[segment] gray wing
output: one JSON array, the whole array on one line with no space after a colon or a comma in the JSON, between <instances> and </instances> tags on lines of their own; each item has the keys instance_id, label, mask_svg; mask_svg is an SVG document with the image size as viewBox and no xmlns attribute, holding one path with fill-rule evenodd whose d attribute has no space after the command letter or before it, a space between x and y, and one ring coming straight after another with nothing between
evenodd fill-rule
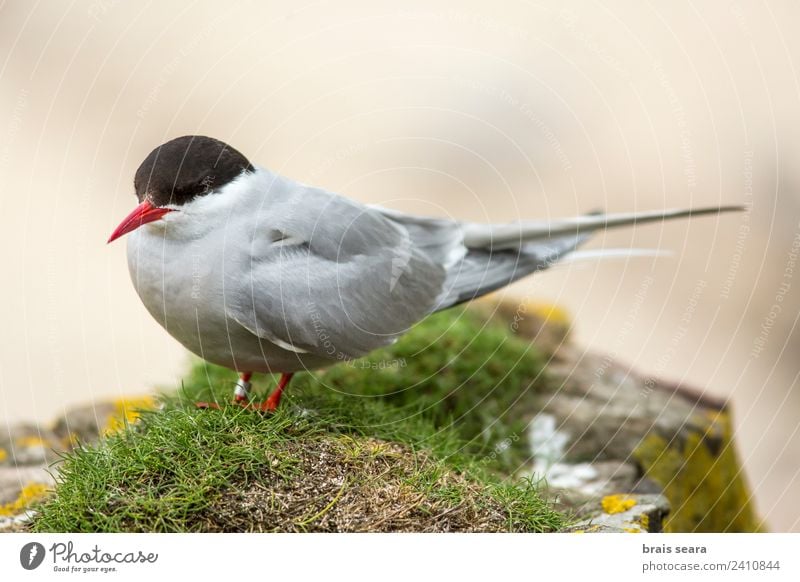
<instances>
[{"instance_id":1,"label":"gray wing","mask_svg":"<svg viewBox=\"0 0 800 582\"><path fill-rule=\"evenodd\" d=\"M415 247L421 250L432 260L445 268L446 276L439 296L431 311L439 311L479 297L503 287L536 271L544 270L575 249L588 238L589 234L558 234L533 242L525 242L519 234L519 228L502 237L492 235L492 229L497 229L499 225L485 225L441 219L412 216L392 210L375 207L407 230ZM484 237L473 243L480 236Z\"/></svg>"},{"instance_id":2,"label":"gray wing","mask_svg":"<svg viewBox=\"0 0 800 582\"><path fill-rule=\"evenodd\" d=\"M244 280L231 280L226 295L228 316L253 333L286 349L337 359L358 357L392 342L431 311L441 293L446 271L414 246L408 231L373 209L327 192L277 178L271 186L264 205L265 220L251 232L251 250L239 261L248 261L247 265L230 264L232 273L250 273Z\"/></svg>"}]
</instances>

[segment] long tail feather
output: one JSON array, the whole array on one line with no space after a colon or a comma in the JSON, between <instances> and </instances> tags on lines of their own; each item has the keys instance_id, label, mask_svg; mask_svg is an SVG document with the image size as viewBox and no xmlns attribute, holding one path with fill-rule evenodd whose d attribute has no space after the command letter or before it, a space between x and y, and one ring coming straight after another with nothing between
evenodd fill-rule
<instances>
[{"instance_id":1,"label":"long tail feather","mask_svg":"<svg viewBox=\"0 0 800 582\"><path fill-rule=\"evenodd\" d=\"M528 221L499 225L464 224L464 244L469 248L499 249L517 248L523 243L561 236L586 234L599 230L621 226L654 222L677 218L719 214L725 212L746 210L743 205L700 208L696 209L681 209L612 214L587 215L551 221Z\"/></svg>"},{"instance_id":2,"label":"long tail feather","mask_svg":"<svg viewBox=\"0 0 800 582\"><path fill-rule=\"evenodd\" d=\"M579 251L575 251L563 257L555 266L600 259L638 258L672 257L676 254L672 251L655 249L635 248L609 248L607 249L602 249Z\"/></svg>"}]
</instances>

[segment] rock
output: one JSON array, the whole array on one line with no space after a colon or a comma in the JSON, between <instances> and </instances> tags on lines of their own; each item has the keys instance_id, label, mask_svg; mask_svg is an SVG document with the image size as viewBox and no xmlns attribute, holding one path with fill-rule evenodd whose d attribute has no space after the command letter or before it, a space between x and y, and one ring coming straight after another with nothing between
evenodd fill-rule
<instances>
[{"instance_id":1,"label":"rock","mask_svg":"<svg viewBox=\"0 0 800 582\"><path fill-rule=\"evenodd\" d=\"M568 344L571 325L571 321L567 313L561 308L553 304L525 300L517 302L507 300L499 302L491 296L475 302L470 308L503 323L511 333L527 338L533 341L538 349L552 356L557 356L560 349Z\"/></svg>"},{"instance_id":2,"label":"rock","mask_svg":"<svg viewBox=\"0 0 800 582\"><path fill-rule=\"evenodd\" d=\"M603 497L601 501L599 510L595 509L589 516L566 530L570 532L603 533L658 533L663 531L664 519L670 511L670 505L666 498L661 495L616 494Z\"/></svg>"},{"instance_id":3,"label":"rock","mask_svg":"<svg viewBox=\"0 0 800 582\"><path fill-rule=\"evenodd\" d=\"M0 429L0 531L20 531L31 516L30 507L48 496L55 484L55 478L62 455L79 443L90 444L96 442L101 435L118 430L128 422L135 422L140 409L154 408L155 404L153 397L145 396L83 406L70 410L50 428L28 424L16 424Z\"/></svg>"},{"instance_id":4,"label":"rock","mask_svg":"<svg viewBox=\"0 0 800 582\"><path fill-rule=\"evenodd\" d=\"M91 404L70 409L67 413L53 424L52 432L59 438L63 447L69 448L78 442L87 443L95 442L101 435L119 430L127 423L135 422L141 410L152 410L157 406L153 396L145 395Z\"/></svg>"},{"instance_id":5,"label":"rock","mask_svg":"<svg viewBox=\"0 0 800 582\"><path fill-rule=\"evenodd\" d=\"M674 509L665 526L666 531L719 532L740 532L761 531L763 527L756 515L751 502L752 496L745 482L743 470L739 464L733 439L730 413L724 408L720 410L706 410L704 416L697 420L696 428L688 429L676 439L669 440L660 431L650 431L637 445L632 454L648 477L663 486L664 495L669 499Z\"/></svg>"},{"instance_id":6,"label":"rock","mask_svg":"<svg viewBox=\"0 0 800 582\"><path fill-rule=\"evenodd\" d=\"M745 532L760 531L762 526L754 511L733 441L729 407L724 401L706 396L699 389L673 385L623 366L607 356L585 352L571 345L560 347L560 357L548 366L547 371L553 383L553 391L539 396L533 406L528 434L534 458L534 474L547 479L550 487L582 515L594 518L598 515L598 500L590 501L585 496L610 494L661 493L673 509L663 523L664 531L683 532ZM563 480L571 467L573 482ZM615 518L602 520L606 525L620 521Z\"/></svg>"},{"instance_id":7,"label":"rock","mask_svg":"<svg viewBox=\"0 0 800 582\"><path fill-rule=\"evenodd\" d=\"M33 503L43 500L53 487L55 481L52 475L46 468L29 466L11 467L0 467L0 531L13 530L28 521L31 516L29 508Z\"/></svg>"},{"instance_id":8,"label":"rock","mask_svg":"<svg viewBox=\"0 0 800 582\"><path fill-rule=\"evenodd\" d=\"M662 494L674 509L664 520L665 531L759 531L762 527L753 509L732 438L731 412L726 402L691 386L673 384L624 366L607 355L588 352L570 342L570 324L565 314L556 308L533 303L497 303L490 300L477 302L473 310L488 322L493 321L532 343L532 350L549 355L541 375L522 389L499 381L487 391L474 397L474 386L455 397L467 402L454 410L481 410L486 417L486 402L504 398L488 429L464 435L469 439L492 438L490 431L502 435L500 444L511 442L519 459L521 445L528 445L521 458L532 458L527 473L545 484L563 507L585 519L601 514L603 497L615 494ZM514 430L503 435L496 427L500 422ZM514 471L517 477L527 472L523 464Z\"/></svg>"},{"instance_id":9,"label":"rock","mask_svg":"<svg viewBox=\"0 0 800 582\"><path fill-rule=\"evenodd\" d=\"M24 465L40 465L56 461L58 457L55 451L61 448L57 438L52 432L43 427L29 424L16 424L0 430L0 466L9 465L13 466Z\"/></svg>"}]
</instances>

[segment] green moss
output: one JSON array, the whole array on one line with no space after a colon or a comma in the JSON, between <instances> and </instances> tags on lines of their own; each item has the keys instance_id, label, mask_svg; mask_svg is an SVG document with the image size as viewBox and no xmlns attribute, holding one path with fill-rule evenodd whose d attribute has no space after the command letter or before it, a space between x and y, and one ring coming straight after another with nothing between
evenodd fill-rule
<instances>
[{"instance_id":1,"label":"green moss","mask_svg":"<svg viewBox=\"0 0 800 582\"><path fill-rule=\"evenodd\" d=\"M523 460L522 419L510 412L511 405L543 388L542 358L524 341L509 335L504 325L488 322L473 314L456 310L430 317L392 347L372 354L369 358L313 374L298 374L277 413L266 416L229 405L235 377L231 371L201 363L194 366L178 393L164 396L162 410L142 412L139 422L89 448L79 447L65 458L54 498L42 505L32 527L37 531L214 531L227 529L219 520L224 507L230 512L229 528L290 531L369 530L370 524L358 524L356 506L370 494L391 491L398 510L372 521L375 528L441 531L460 523L484 531L551 531L563 526L564 517L551 509L529 482L511 483L501 478ZM222 410L197 410L192 403L199 400L217 401ZM262 399L274 384L272 378L258 378L257 387ZM259 519L236 509L253 503ZM288 504L275 514L276 498Z\"/></svg>"},{"instance_id":2,"label":"green moss","mask_svg":"<svg viewBox=\"0 0 800 582\"><path fill-rule=\"evenodd\" d=\"M665 532L750 532L761 531L762 525L757 519L732 440L731 421L728 412L722 411L696 421L706 425L705 431L690 430L684 442L670 442L655 433L645 437L634 452L634 456L645 469L647 476L662 486L673 510L665 521Z\"/></svg>"},{"instance_id":3,"label":"green moss","mask_svg":"<svg viewBox=\"0 0 800 582\"><path fill-rule=\"evenodd\" d=\"M394 430L407 431L410 424L421 422L446 439L460 441L459 451L473 459L478 458L490 469L511 474L529 459L530 451L523 437L527 421L523 412L534 406L535 396L550 388L544 369L546 360L530 342L510 334L508 326L472 310L455 309L428 317L391 347L375 351L365 358L341 364L320 372L300 374L293 379L284 397L289 404L332 416L331 421L342 416L349 424L362 427L364 434L402 439ZM234 378L229 370L203 364L195 369L186 382L186 399L214 399L222 404L230 399ZM275 385L276 378L260 378L256 386L261 400ZM381 426L367 425L364 418L386 417ZM364 417L361 409L372 406L374 412ZM385 412L375 415L375 405Z\"/></svg>"}]
</instances>

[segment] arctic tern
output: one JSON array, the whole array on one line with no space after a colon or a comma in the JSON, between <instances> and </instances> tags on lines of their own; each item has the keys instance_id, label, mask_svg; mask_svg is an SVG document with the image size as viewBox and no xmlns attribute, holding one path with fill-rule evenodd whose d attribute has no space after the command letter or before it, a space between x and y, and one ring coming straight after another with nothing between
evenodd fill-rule
<instances>
[{"instance_id":1,"label":"arctic tern","mask_svg":"<svg viewBox=\"0 0 800 582\"><path fill-rule=\"evenodd\" d=\"M615 214L594 214L552 221L523 221L507 224L481 224L410 215L373 205L366 205L325 190L294 181L251 163L243 154L219 140L202 136L183 136L164 143L149 154L135 173L134 186L139 203L110 236L108 243L128 233L127 261L134 287L148 311L175 339L201 358L239 372L234 401L264 411L274 411L293 373L351 360L393 342L423 317L497 290L529 274L544 269L576 250L597 229L743 209L739 206ZM282 374L276 390L261 404L248 404L253 372Z\"/></svg>"}]
</instances>

